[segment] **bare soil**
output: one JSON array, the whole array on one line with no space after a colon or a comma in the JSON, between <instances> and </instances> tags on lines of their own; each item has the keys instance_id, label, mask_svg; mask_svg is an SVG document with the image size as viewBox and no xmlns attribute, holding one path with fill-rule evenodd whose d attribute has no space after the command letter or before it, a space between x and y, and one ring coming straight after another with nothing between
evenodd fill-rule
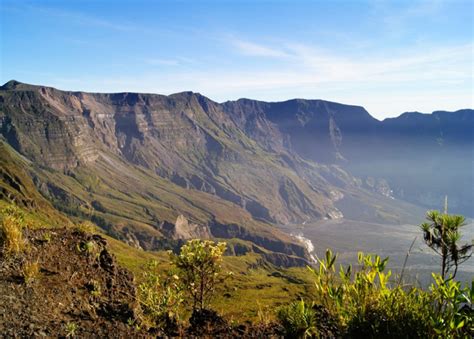
<instances>
[{"instance_id":1,"label":"bare soil","mask_svg":"<svg viewBox=\"0 0 474 339\"><path fill-rule=\"evenodd\" d=\"M23 254L12 256L0 252L0 336L13 337L52 336L86 336L127 337L140 335L137 331L128 325L129 319L133 321L136 317L137 307L132 273L118 266L106 246L106 240L98 235L91 235L65 229L40 230L25 230L28 247ZM25 281L23 271L24 264L38 262L40 270L31 282Z\"/></svg>"}]
</instances>

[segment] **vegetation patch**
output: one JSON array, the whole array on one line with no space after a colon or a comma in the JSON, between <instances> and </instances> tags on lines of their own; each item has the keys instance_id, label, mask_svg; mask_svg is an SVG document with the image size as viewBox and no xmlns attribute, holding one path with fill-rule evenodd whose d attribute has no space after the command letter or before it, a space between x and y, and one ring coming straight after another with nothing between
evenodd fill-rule
<instances>
[{"instance_id":1,"label":"vegetation patch","mask_svg":"<svg viewBox=\"0 0 474 339\"><path fill-rule=\"evenodd\" d=\"M10 255L14 255L18 254L23 251L26 247L26 242L23 236L23 228L25 227L24 220L24 214L17 206L11 205L2 210L1 212L0 239L0 243L3 248L3 253Z\"/></svg>"},{"instance_id":2,"label":"vegetation patch","mask_svg":"<svg viewBox=\"0 0 474 339\"><path fill-rule=\"evenodd\" d=\"M34 280L38 278L40 271L40 267L39 262L35 261L33 262L25 262L23 265L22 270L22 274L24 281L27 285L31 284Z\"/></svg>"}]
</instances>

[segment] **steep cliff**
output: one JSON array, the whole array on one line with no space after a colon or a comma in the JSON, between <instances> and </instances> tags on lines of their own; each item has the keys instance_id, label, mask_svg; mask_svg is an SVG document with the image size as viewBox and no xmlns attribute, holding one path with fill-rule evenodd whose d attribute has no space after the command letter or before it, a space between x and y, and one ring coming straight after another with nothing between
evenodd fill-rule
<instances>
[{"instance_id":1,"label":"steep cliff","mask_svg":"<svg viewBox=\"0 0 474 339\"><path fill-rule=\"evenodd\" d=\"M109 94L96 94L59 91L55 89L11 82L3 86L0 95L0 131L10 145L37 164L65 172L73 172L82 167L96 167L100 163L118 157L121 161L150 170L180 186L210 193L246 209L256 219L280 223L296 222L311 218L321 218L337 213L329 192L335 189L320 176L317 190L314 184L302 179L296 168L301 172L307 167L302 159L286 150L279 131L273 128L271 122L263 118L255 122L247 121L244 126L222 106L198 94L188 92L167 96L129 93ZM248 131L253 123L263 125L253 129L255 133Z\"/></svg>"}]
</instances>

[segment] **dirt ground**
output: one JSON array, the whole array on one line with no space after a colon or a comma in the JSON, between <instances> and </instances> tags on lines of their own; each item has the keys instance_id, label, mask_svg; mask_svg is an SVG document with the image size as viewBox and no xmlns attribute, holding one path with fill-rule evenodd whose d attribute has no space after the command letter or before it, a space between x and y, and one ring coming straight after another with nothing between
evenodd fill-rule
<instances>
[{"instance_id":1,"label":"dirt ground","mask_svg":"<svg viewBox=\"0 0 474 339\"><path fill-rule=\"evenodd\" d=\"M52 230L25 230L28 248L23 254L13 256L0 253L0 334L8 337L53 336L96 336L119 337L140 335L127 323L135 319L136 302L133 276L127 271L117 265L106 247L106 240L98 235L87 235L80 232L63 229ZM29 282L25 281L23 271L25 264L38 262L40 272Z\"/></svg>"}]
</instances>

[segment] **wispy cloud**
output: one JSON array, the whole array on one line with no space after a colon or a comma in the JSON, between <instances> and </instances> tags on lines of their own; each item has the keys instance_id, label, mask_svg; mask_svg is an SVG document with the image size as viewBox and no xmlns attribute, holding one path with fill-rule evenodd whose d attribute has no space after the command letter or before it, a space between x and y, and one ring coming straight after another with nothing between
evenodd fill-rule
<instances>
[{"instance_id":1,"label":"wispy cloud","mask_svg":"<svg viewBox=\"0 0 474 339\"><path fill-rule=\"evenodd\" d=\"M412 31L408 28L410 22L416 22L420 20L432 19L437 18L441 20L446 19L443 15L443 10L446 4L446 0L414 0L405 4L405 6L399 6L398 2L393 2L385 0L377 0L372 2L372 13L382 24L380 28L390 31L390 35L400 36Z\"/></svg>"},{"instance_id":2,"label":"wispy cloud","mask_svg":"<svg viewBox=\"0 0 474 339\"><path fill-rule=\"evenodd\" d=\"M263 44L240 40L236 50L237 54L242 51L241 46L253 46L249 51L253 51L255 56L266 56L270 58L279 58L281 62L275 70L270 72L276 76L266 77L263 81L277 77L276 75L281 74L281 82L293 85L293 77L298 82L330 83L339 82L368 82L389 83L395 81L413 81L470 79L470 73L466 71L472 64L474 45L470 43L453 46L433 47L427 46L414 48L406 52L393 52L392 55L384 56L375 55L369 52L365 55L357 57L352 55L348 56L331 51L303 44L291 43L282 44L281 49ZM235 48L236 44L232 42L230 47ZM288 74L297 75L295 77Z\"/></svg>"},{"instance_id":3,"label":"wispy cloud","mask_svg":"<svg viewBox=\"0 0 474 339\"><path fill-rule=\"evenodd\" d=\"M194 59L157 57L141 60L150 65L170 67L170 72L163 71L160 67L130 76L114 76L106 78L93 78L75 79L74 83L62 81L54 85L80 90L86 89L94 91L135 91L167 94L188 90L200 92L215 100L221 101L243 97L265 100L281 100L296 97L317 98L362 105L377 116L392 115L408 110L430 111L438 109L456 109L462 107L472 107L473 88L472 65L474 44L470 43L450 46L425 46L408 49L403 49L382 55L369 51L364 55L354 56L315 46L291 42L276 44L239 40L240 44L235 44L236 39L227 44L234 56L242 56L244 47L248 57L254 57L251 70L244 67L229 68L227 64L216 63L215 67L194 67ZM96 87L90 88L91 82Z\"/></svg>"},{"instance_id":4,"label":"wispy cloud","mask_svg":"<svg viewBox=\"0 0 474 339\"><path fill-rule=\"evenodd\" d=\"M268 47L264 45L248 41L241 40L235 39L230 39L230 43L241 53L248 56L271 57L275 57L279 58L283 57L287 57L289 56L286 52L281 50Z\"/></svg>"},{"instance_id":5,"label":"wispy cloud","mask_svg":"<svg viewBox=\"0 0 474 339\"><path fill-rule=\"evenodd\" d=\"M128 31L134 31L140 28L136 25L131 23L123 22L118 23L114 21L103 18L96 17L82 12L68 11L51 7L40 6L36 5L28 5L23 8L28 10L35 11L46 15L55 17L63 19L77 23L82 25L93 26L101 27L109 29L123 32Z\"/></svg>"},{"instance_id":6,"label":"wispy cloud","mask_svg":"<svg viewBox=\"0 0 474 339\"><path fill-rule=\"evenodd\" d=\"M170 58L153 57L141 59L139 60L142 61L151 66L178 66L193 65L197 63L197 61L193 58L177 56L178 57Z\"/></svg>"},{"instance_id":7,"label":"wispy cloud","mask_svg":"<svg viewBox=\"0 0 474 339\"><path fill-rule=\"evenodd\" d=\"M176 59L172 59L154 58L148 58L143 60L146 63L153 66L178 66L180 63L180 61Z\"/></svg>"}]
</instances>

